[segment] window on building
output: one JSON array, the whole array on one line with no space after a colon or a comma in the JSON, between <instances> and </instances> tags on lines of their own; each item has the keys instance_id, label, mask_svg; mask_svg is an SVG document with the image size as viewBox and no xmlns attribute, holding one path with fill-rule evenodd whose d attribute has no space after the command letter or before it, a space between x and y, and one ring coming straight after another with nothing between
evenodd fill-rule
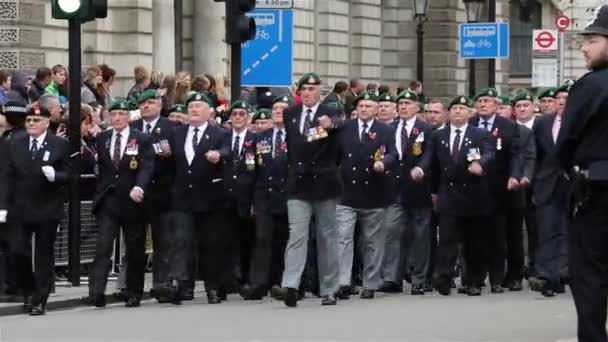
<instances>
[{"instance_id":1,"label":"window on building","mask_svg":"<svg viewBox=\"0 0 608 342\"><path fill-rule=\"evenodd\" d=\"M542 5L535 0L511 0L510 15L510 72L510 77L531 77L532 71L532 37L534 29L540 29L542 24Z\"/></svg>"}]
</instances>

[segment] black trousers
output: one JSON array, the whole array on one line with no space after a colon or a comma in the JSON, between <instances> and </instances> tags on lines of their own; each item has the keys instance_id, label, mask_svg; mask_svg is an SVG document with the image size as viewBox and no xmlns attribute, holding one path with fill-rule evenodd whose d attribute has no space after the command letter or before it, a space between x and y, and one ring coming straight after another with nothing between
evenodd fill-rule
<instances>
[{"instance_id":1,"label":"black trousers","mask_svg":"<svg viewBox=\"0 0 608 342\"><path fill-rule=\"evenodd\" d=\"M506 242L507 222L507 209L500 209L493 212L484 223L485 224L486 244L487 248L486 271L488 272L491 286L501 286L505 277Z\"/></svg>"},{"instance_id":2,"label":"black trousers","mask_svg":"<svg viewBox=\"0 0 608 342\"><path fill-rule=\"evenodd\" d=\"M252 217L248 215L244 216L240 215L237 206L237 201L233 200L230 207L227 212L225 220L229 224L229 228L226 232L228 245L230 277L232 278L227 285L240 284L245 284L250 283L249 274L250 276L250 268L252 260L253 244L256 234L255 230L256 226Z\"/></svg>"},{"instance_id":3,"label":"black trousers","mask_svg":"<svg viewBox=\"0 0 608 342\"><path fill-rule=\"evenodd\" d=\"M566 226L567 202L556 195L553 199L546 203L542 204L537 207L538 223L538 243L535 267L537 276L554 284L559 284L561 277L567 272L563 269L567 264L567 230Z\"/></svg>"},{"instance_id":4,"label":"black trousers","mask_svg":"<svg viewBox=\"0 0 608 342\"><path fill-rule=\"evenodd\" d=\"M143 293L146 261L145 248L146 229L143 220L139 221L129 220L122 217L111 214L102 208L97 217L99 228L99 232L97 240L95 257L91 269L89 277L89 292L91 296L101 295L105 293L107 282L107 278L111 268L111 261L115 238L116 239L120 237L120 229L122 228L125 240L127 265L126 286L128 296L133 297L141 297Z\"/></svg>"},{"instance_id":5,"label":"black trousers","mask_svg":"<svg viewBox=\"0 0 608 342\"><path fill-rule=\"evenodd\" d=\"M169 260L172 240L171 239L172 235L170 232L171 228L171 215L168 211L155 207L149 207L146 211L147 224L150 224L152 234L153 248L153 262L152 266L153 274L153 288L159 288L168 286L170 284L169 279Z\"/></svg>"},{"instance_id":6,"label":"black trousers","mask_svg":"<svg viewBox=\"0 0 608 342\"><path fill-rule=\"evenodd\" d=\"M439 216L434 210L431 215L429 234L430 241L430 255L429 266L427 274L427 283L431 285L432 277L434 272L436 260L437 250L438 244L437 235L439 227Z\"/></svg>"},{"instance_id":7,"label":"black trousers","mask_svg":"<svg viewBox=\"0 0 608 342\"><path fill-rule=\"evenodd\" d=\"M14 293L22 291L18 289L16 280L17 270L15 264L16 261L15 256L11 251L11 245L12 237L10 223L0 224L0 292Z\"/></svg>"},{"instance_id":8,"label":"black trousers","mask_svg":"<svg viewBox=\"0 0 608 342\"><path fill-rule=\"evenodd\" d=\"M506 224L507 229L506 234L507 262L507 272L503 282L507 284L514 282L521 282L523 278L523 271L525 262L523 240L523 225L525 208L512 208L507 211Z\"/></svg>"},{"instance_id":9,"label":"black trousers","mask_svg":"<svg viewBox=\"0 0 608 342\"><path fill-rule=\"evenodd\" d=\"M479 284L485 277L484 271L485 251L485 245L486 237L484 233L487 223L485 217L458 217L447 215L441 215L439 230L440 235L436 258L436 263L434 277L436 279L452 280L454 273L454 268L456 264L459 252L459 244L462 243L466 268L466 278L469 284Z\"/></svg>"},{"instance_id":10,"label":"black trousers","mask_svg":"<svg viewBox=\"0 0 608 342\"><path fill-rule=\"evenodd\" d=\"M528 272L534 274L535 267L536 253L537 248L538 244L538 223L536 211L537 211L537 206L531 203L531 198L527 204L524 215L527 237L527 245L528 267Z\"/></svg>"},{"instance_id":11,"label":"black trousers","mask_svg":"<svg viewBox=\"0 0 608 342\"><path fill-rule=\"evenodd\" d=\"M588 200L577 212L570 226L570 262L572 266L570 270L572 276L570 284L578 316L578 342L604 342L608 340L606 331L608 287L608 236L608 188L599 189L593 188L594 192Z\"/></svg>"},{"instance_id":12,"label":"black trousers","mask_svg":"<svg viewBox=\"0 0 608 342\"><path fill-rule=\"evenodd\" d=\"M199 213L177 212L172 213L174 225L173 247L170 259L170 269L169 278L178 280L187 286L191 285L195 277L196 270L193 266L197 257L200 256L199 263L202 267L206 290L220 290L225 286L230 276L227 248L229 240L227 232L230 228L225 221L226 213L223 209L210 212Z\"/></svg>"},{"instance_id":13,"label":"black trousers","mask_svg":"<svg viewBox=\"0 0 608 342\"><path fill-rule=\"evenodd\" d=\"M17 287L23 290L25 296L32 296L32 305L45 304L53 287L54 277L54 248L57 230L59 221L55 220L50 221L37 223L27 223L20 221L13 222L10 226L11 234L11 252L15 257L16 277ZM35 234L35 239L33 255L31 243L33 234ZM32 256L34 267L32 270Z\"/></svg>"},{"instance_id":14,"label":"black trousers","mask_svg":"<svg viewBox=\"0 0 608 342\"><path fill-rule=\"evenodd\" d=\"M284 252L289 232L289 227L287 214L273 214L262 212L256 212L255 219L255 239L253 243L252 259L249 278L250 282L253 287L262 291L266 291L272 285L280 284L284 265Z\"/></svg>"}]
</instances>

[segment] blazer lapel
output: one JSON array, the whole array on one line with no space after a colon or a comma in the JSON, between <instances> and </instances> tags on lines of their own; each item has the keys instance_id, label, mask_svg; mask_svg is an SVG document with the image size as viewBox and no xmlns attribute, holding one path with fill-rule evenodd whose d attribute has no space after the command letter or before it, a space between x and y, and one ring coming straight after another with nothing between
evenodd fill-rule
<instances>
[{"instance_id":1,"label":"blazer lapel","mask_svg":"<svg viewBox=\"0 0 608 342\"><path fill-rule=\"evenodd\" d=\"M459 151L458 162L461 163L465 160L469 150L471 141L471 130L469 126L467 126L462 138L461 146Z\"/></svg>"}]
</instances>

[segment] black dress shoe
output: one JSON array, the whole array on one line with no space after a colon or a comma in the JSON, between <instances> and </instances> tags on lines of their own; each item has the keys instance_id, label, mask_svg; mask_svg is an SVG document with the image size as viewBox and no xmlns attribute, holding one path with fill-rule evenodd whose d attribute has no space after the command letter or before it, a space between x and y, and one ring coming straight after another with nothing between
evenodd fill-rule
<instances>
[{"instance_id":1,"label":"black dress shoe","mask_svg":"<svg viewBox=\"0 0 608 342\"><path fill-rule=\"evenodd\" d=\"M291 307L295 307L297 306L298 296L298 292L296 289L292 288L287 288L284 294L283 295L283 300L286 306Z\"/></svg>"},{"instance_id":2,"label":"black dress shoe","mask_svg":"<svg viewBox=\"0 0 608 342\"><path fill-rule=\"evenodd\" d=\"M373 299L375 296L375 291L371 289L363 289L360 295L360 298L363 299Z\"/></svg>"},{"instance_id":3,"label":"black dress shoe","mask_svg":"<svg viewBox=\"0 0 608 342\"><path fill-rule=\"evenodd\" d=\"M460 294L467 294L468 292L468 288L465 286L459 286L457 292Z\"/></svg>"},{"instance_id":4,"label":"black dress shoe","mask_svg":"<svg viewBox=\"0 0 608 342\"><path fill-rule=\"evenodd\" d=\"M541 294L545 297L554 297L555 295L554 290L548 287L541 290Z\"/></svg>"},{"instance_id":5,"label":"black dress shoe","mask_svg":"<svg viewBox=\"0 0 608 342\"><path fill-rule=\"evenodd\" d=\"M445 296L450 295L451 291L450 280L445 277L440 276L433 279L433 286L440 294Z\"/></svg>"},{"instance_id":6,"label":"black dress shoe","mask_svg":"<svg viewBox=\"0 0 608 342\"><path fill-rule=\"evenodd\" d=\"M219 297L221 301L227 301L227 291L225 289L221 289L217 291Z\"/></svg>"},{"instance_id":7,"label":"black dress shoe","mask_svg":"<svg viewBox=\"0 0 608 342\"><path fill-rule=\"evenodd\" d=\"M208 305L209 304L220 304L222 301L220 296L217 290L209 290L207 294Z\"/></svg>"},{"instance_id":8,"label":"black dress shoe","mask_svg":"<svg viewBox=\"0 0 608 342\"><path fill-rule=\"evenodd\" d=\"M248 286L247 288L243 288L240 293L244 300L259 300L263 299L264 295L264 291L256 287L250 287Z\"/></svg>"},{"instance_id":9,"label":"black dress shoe","mask_svg":"<svg viewBox=\"0 0 608 342\"><path fill-rule=\"evenodd\" d=\"M467 295L470 296L480 296L481 294L481 289L478 287L469 287L467 291Z\"/></svg>"},{"instance_id":10,"label":"black dress shoe","mask_svg":"<svg viewBox=\"0 0 608 342\"><path fill-rule=\"evenodd\" d=\"M500 286L492 286L491 289L491 293L498 294L504 293L504 289Z\"/></svg>"},{"instance_id":11,"label":"black dress shoe","mask_svg":"<svg viewBox=\"0 0 608 342\"><path fill-rule=\"evenodd\" d=\"M357 286L353 286L349 287L350 291L350 295L358 295L360 294L362 290L361 286L355 285Z\"/></svg>"},{"instance_id":12,"label":"black dress shoe","mask_svg":"<svg viewBox=\"0 0 608 342\"><path fill-rule=\"evenodd\" d=\"M155 298L157 299L158 303L168 303L172 302L174 296L173 289L169 287L163 287L155 290Z\"/></svg>"},{"instance_id":13,"label":"black dress shoe","mask_svg":"<svg viewBox=\"0 0 608 342\"><path fill-rule=\"evenodd\" d=\"M190 288L185 288L184 290L183 288L181 295L180 294L180 299L184 301L192 301L194 298L194 289Z\"/></svg>"},{"instance_id":14,"label":"black dress shoe","mask_svg":"<svg viewBox=\"0 0 608 342\"><path fill-rule=\"evenodd\" d=\"M128 298L125 304L125 307L133 308L134 307L138 307L142 304L140 304L141 299L140 298L135 296L132 296Z\"/></svg>"},{"instance_id":15,"label":"black dress shoe","mask_svg":"<svg viewBox=\"0 0 608 342\"><path fill-rule=\"evenodd\" d=\"M45 304L39 304L34 306L33 306L30 312L29 313L30 316L37 316L44 315L46 312Z\"/></svg>"},{"instance_id":16,"label":"black dress shoe","mask_svg":"<svg viewBox=\"0 0 608 342\"><path fill-rule=\"evenodd\" d=\"M182 303L182 291L183 291L179 282L176 281L173 286L173 297L171 301L171 304L176 305L181 305Z\"/></svg>"},{"instance_id":17,"label":"black dress shoe","mask_svg":"<svg viewBox=\"0 0 608 342\"><path fill-rule=\"evenodd\" d=\"M512 283L509 288L509 291L514 292L518 292L523 290L522 282L520 281L516 281Z\"/></svg>"},{"instance_id":18,"label":"black dress shoe","mask_svg":"<svg viewBox=\"0 0 608 342\"><path fill-rule=\"evenodd\" d=\"M335 296L331 295L326 295L324 296L323 297L321 303L322 306L326 306L335 305L337 304L337 300L336 300Z\"/></svg>"},{"instance_id":19,"label":"black dress shoe","mask_svg":"<svg viewBox=\"0 0 608 342\"><path fill-rule=\"evenodd\" d=\"M543 279L534 277L530 277L532 278L529 278L529 285L532 291L538 292L542 292L543 288L544 288L547 281Z\"/></svg>"},{"instance_id":20,"label":"black dress shoe","mask_svg":"<svg viewBox=\"0 0 608 342\"><path fill-rule=\"evenodd\" d=\"M107 306L106 305L106 298L104 294L90 294L85 300L86 305L94 306L99 308Z\"/></svg>"},{"instance_id":21,"label":"black dress shoe","mask_svg":"<svg viewBox=\"0 0 608 342\"><path fill-rule=\"evenodd\" d=\"M270 292L272 298L279 300L283 299L282 298L282 290L280 286L276 285L273 285Z\"/></svg>"},{"instance_id":22,"label":"black dress shoe","mask_svg":"<svg viewBox=\"0 0 608 342\"><path fill-rule=\"evenodd\" d=\"M411 295L424 295L425 293L424 286L420 284L416 285L414 285L411 290Z\"/></svg>"},{"instance_id":23,"label":"black dress shoe","mask_svg":"<svg viewBox=\"0 0 608 342\"><path fill-rule=\"evenodd\" d=\"M351 297L350 296L351 291L349 286L340 286L339 290L337 291L336 296L341 300L347 300Z\"/></svg>"},{"instance_id":24,"label":"black dress shoe","mask_svg":"<svg viewBox=\"0 0 608 342\"><path fill-rule=\"evenodd\" d=\"M26 313L30 313L32 311L32 307L31 296L24 296L23 302L23 306L24 310Z\"/></svg>"},{"instance_id":25,"label":"black dress shoe","mask_svg":"<svg viewBox=\"0 0 608 342\"><path fill-rule=\"evenodd\" d=\"M433 289L430 283L426 283L424 286L424 291L425 293L429 293L433 291Z\"/></svg>"},{"instance_id":26,"label":"black dress shoe","mask_svg":"<svg viewBox=\"0 0 608 342\"><path fill-rule=\"evenodd\" d=\"M380 292L389 293L402 293L403 291L403 286L393 282L384 282L381 286L378 291Z\"/></svg>"},{"instance_id":27,"label":"black dress shoe","mask_svg":"<svg viewBox=\"0 0 608 342\"><path fill-rule=\"evenodd\" d=\"M556 285L555 285L553 289L555 293L560 294L566 293L565 292L565 285L564 283L560 283Z\"/></svg>"}]
</instances>

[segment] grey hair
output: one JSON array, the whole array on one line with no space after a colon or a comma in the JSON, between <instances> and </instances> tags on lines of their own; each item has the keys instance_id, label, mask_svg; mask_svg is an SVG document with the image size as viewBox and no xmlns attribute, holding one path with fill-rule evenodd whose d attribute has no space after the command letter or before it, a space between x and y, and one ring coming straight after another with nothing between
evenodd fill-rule
<instances>
[{"instance_id":1,"label":"grey hair","mask_svg":"<svg viewBox=\"0 0 608 342\"><path fill-rule=\"evenodd\" d=\"M59 98L53 95L49 94L44 94L39 98L38 103L40 106L49 110L53 107L54 103L52 102L56 101L59 101Z\"/></svg>"}]
</instances>

